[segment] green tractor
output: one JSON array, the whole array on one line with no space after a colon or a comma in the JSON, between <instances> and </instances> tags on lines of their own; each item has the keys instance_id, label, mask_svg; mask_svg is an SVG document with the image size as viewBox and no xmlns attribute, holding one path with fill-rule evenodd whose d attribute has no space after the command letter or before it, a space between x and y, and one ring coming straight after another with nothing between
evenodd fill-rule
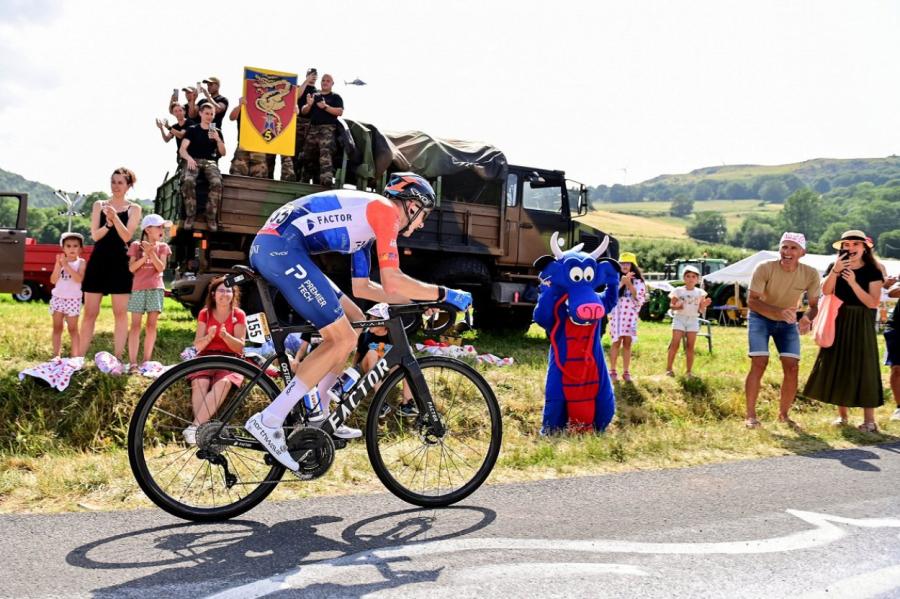
<instances>
[{"instance_id":1,"label":"green tractor","mask_svg":"<svg viewBox=\"0 0 900 599\"><path fill-rule=\"evenodd\" d=\"M712 284L704 286L709 296L713 301L713 306L731 306L735 308L721 310L723 317L738 323L742 318L742 310L746 305L746 292L739 289L736 293L735 286L728 284ZM664 280L668 282L668 287L677 287L683 285L683 277L685 266L694 266L701 272L703 276L719 270L727 266L727 261L723 259L707 258L697 258L693 259L680 259L665 265ZM639 316L642 320L651 321L661 321L670 309L669 291L664 288L650 288L647 299L641 308Z\"/></svg>"}]
</instances>

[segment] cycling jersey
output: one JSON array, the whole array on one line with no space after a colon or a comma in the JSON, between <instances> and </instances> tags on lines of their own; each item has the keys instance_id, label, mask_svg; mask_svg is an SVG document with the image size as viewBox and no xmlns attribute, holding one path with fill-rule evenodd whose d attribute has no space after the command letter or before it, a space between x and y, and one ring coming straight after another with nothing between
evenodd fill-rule
<instances>
[{"instance_id":1,"label":"cycling jersey","mask_svg":"<svg viewBox=\"0 0 900 599\"><path fill-rule=\"evenodd\" d=\"M352 254L352 277L368 277L370 269L370 250L373 240L378 244L376 248L379 268L400 268L397 247L399 228L396 210L390 201L380 195L350 190L335 190L315 194L297 199L284 205L273 213L260 231L260 235L276 235L291 240L300 241L310 254L333 252Z\"/></svg>"},{"instance_id":2,"label":"cycling jersey","mask_svg":"<svg viewBox=\"0 0 900 599\"><path fill-rule=\"evenodd\" d=\"M352 261L352 277L368 279L370 271L370 253L374 242L380 269L399 268L397 241L399 229L397 213L390 200L375 194L350 190L336 190L318 193L289 202L274 212L254 239L250 253L250 263L267 281L278 289L296 312L321 329L344 316L339 299L341 292L311 259L310 255L331 252L350 254Z\"/></svg>"}]
</instances>

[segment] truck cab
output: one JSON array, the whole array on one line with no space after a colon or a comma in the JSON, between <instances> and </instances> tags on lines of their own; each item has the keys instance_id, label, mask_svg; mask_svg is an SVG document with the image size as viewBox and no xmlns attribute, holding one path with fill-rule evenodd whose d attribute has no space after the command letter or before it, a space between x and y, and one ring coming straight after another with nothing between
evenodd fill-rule
<instances>
[{"instance_id":1,"label":"truck cab","mask_svg":"<svg viewBox=\"0 0 900 599\"><path fill-rule=\"evenodd\" d=\"M28 193L0 192L0 292L18 293L22 291L27 229L27 209Z\"/></svg>"}]
</instances>

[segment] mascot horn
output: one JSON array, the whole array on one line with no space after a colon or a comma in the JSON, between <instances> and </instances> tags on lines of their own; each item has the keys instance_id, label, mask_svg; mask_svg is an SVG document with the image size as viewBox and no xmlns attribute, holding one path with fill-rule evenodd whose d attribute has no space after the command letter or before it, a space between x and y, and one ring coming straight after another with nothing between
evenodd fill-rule
<instances>
[{"instance_id":1,"label":"mascot horn","mask_svg":"<svg viewBox=\"0 0 900 599\"><path fill-rule=\"evenodd\" d=\"M553 233L550 245L552 255L541 256L535 263L541 281L540 292L533 318L538 325L545 329L550 340L549 360L545 391L545 402L541 433L546 434L568 430L575 431L604 430L612 419L615 409L614 395L601 348L601 319L616 306L621 270L617 261L602 256L609 243L608 235L592 253L582 252L583 243L564 252L559 248L558 233ZM602 292L595 291L599 286L605 286Z\"/></svg>"}]
</instances>

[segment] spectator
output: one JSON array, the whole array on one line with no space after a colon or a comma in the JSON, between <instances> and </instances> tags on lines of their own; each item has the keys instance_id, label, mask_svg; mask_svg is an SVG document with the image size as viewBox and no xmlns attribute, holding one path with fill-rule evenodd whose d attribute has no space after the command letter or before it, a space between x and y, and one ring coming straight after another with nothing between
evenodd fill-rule
<instances>
[{"instance_id":1,"label":"spectator","mask_svg":"<svg viewBox=\"0 0 900 599\"><path fill-rule=\"evenodd\" d=\"M186 167L183 173L181 190L185 206L185 214L184 229L189 230L193 228L197 208L196 183L198 172L202 170L209 186L206 208L207 229L214 232L218 230L218 215L221 202L223 184L216 161L219 156L225 155L226 149L216 128L212 123L215 111L211 104L204 104L200 111L200 123L188 129L180 151L181 156L185 161Z\"/></svg>"},{"instance_id":2,"label":"spectator","mask_svg":"<svg viewBox=\"0 0 900 599\"><path fill-rule=\"evenodd\" d=\"M668 349L667 376L675 376L673 369L674 360L683 337L687 339L685 352L686 358L686 377L692 377L692 369L694 358L694 348L697 334L699 330L699 322L700 314L705 312L706 307L711 304L706 292L697 286L700 280L700 272L696 267L686 266L683 273L684 286L676 289L670 293L671 307L674 313L672 323L672 339Z\"/></svg>"},{"instance_id":3,"label":"spectator","mask_svg":"<svg viewBox=\"0 0 900 599\"><path fill-rule=\"evenodd\" d=\"M198 89L204 94L206 101L211 102L215 108L215 115L213 121L218 129L221 133L223 121L229 105L228 99L219 93L220 85L220 80L216 77L209 77L201 82L207 85L206 88L198 84Z\"/></svg>"},{"instance_id":4,"label":"spectator","mask_svg":"<svg viewBox=\"0 0 900 599\"><path fill-rule=\"evenodd\" d=\"M129 269L134 275L131 295L128 304L128 310L131 314L131 324L129 332L128 344L130 367L131 373L138 370L137 357L143 314L147 314L143 356L142 374L149 368L156 339L158 318L163 308L164 288L162 274L172 249L163 241L164 233L163 226L171 226L171 222L167 221L157 214L150 214L143 218L141 224L142 231L141 240L132 242L128 252L130 258Z\"/></svg>"},{"instance_id":5,"label":"spectator","mask_svg":"<svg viewBox=\"0 0 900 599\"><path fill-rule=\"evenodd\" d=\"M817 313L820 284L818 272L813 268L798 261L806 252L806 239L802 233L786 232L781 237L779 249L780 259L761 262L753 271L748 296L749 313L748 321L749 356L751 360L751 368L745 380L745 390L747 409L746 426L751 429L761 427L755 410L762 377L768 365L769 353L769 338L773 339L777 348L783 371L778 420L793 425L788 415L797 391L800 354L800 335L808 332ZM797 309L805 291L810 308L797 322Z\"/></svg>"},{"instance_id":6,"label":"spectator","mask_svg":"<svg viewBox=\"0 0 900 599\"><path fill-rule=\"evenodd\" d=\"M379 359L383 358L385 353L391 348L387 327L377 327L373 326L363 330L358 340L354 363L359 372L364 374L373 368ZM398 412L401 416L409 417L418 415L418 410L413 399L408 382L404 381L402 392L403 398L398 407ZM368 310L367 314L376 318L383 319L390 319L387 303L377 303ZM384 403L379 417L384 418L391 412L390 404Z\"/></svg>"},{"instance_id":7,"label":"spectator","mask_svg":"<svg viewBox=\"0 0 900 599\"><path fill-rule=\"evenodd\" d=\"M304 146L310 129L310 113L302 113L302 108L307 102L307 95L314 95L319 92L315 86L318 76L316 68L309 68L306 73L306 80L299 86L297 100L298 116L296 134L295 156L294 161L296 180L300 181L304 181L303 170L303 161L302 159Z\"/></svg>"},{"instance_id":8,"label":"spectator","mask_svg":"<svg viewBox=\"0 0 900 599\"><path fill-rule=\"evenodd\" d=\"M836 261L828 267L822 286L823 295L834 295L842 301L834 325L834 343L829 347L821 349L801 395L838 406L839 416L833 423L840 426L848 425L849 407L863 407L864 420L858 429L864 432L878 432L874 418L875 408L883 404L883 391L879 366L877 340L875 331L874 310L879 305L883 276L874 259L864 233L858 230L848 230L832 246L840 251Z\"/></svg>"},{"instance_id":9,"label":"spectator","mask_svg":"<svg viewBox=\"0 0 900 599\"><path fill-rule=\"evenodd\" d=\"M318 161L319 183L326 186L332 185L334 180L334 169L332 163L332 156L337 148L337 118L343 115L343 102L341 97L332 91L334 81L330 74L324 74L321 81L322 89L319 94L306 94L306 102L301 109L301 115L309 115L311 126L303 150L304 168L311 169L307 172L315 170L315 162Z\"/></svg>"},{"instance_id":10,"label":"spectator","mask_svg":"<svg viewBox=\"0 0 900 599\"><path fill-rule=\"evenodd\" d=\"M610 349L610 378L615 383L618 378L616 368L619 350L622 349L623 373L623 380L630 383L632 379L629 368L631 359L631 347L633 342L637 337L638 316L640 309L646 298L646 287L635 254L628 252L623 252L618 259L622 269L619 285L619 300L609 317L609 328L612 341Z\"/></svg>"},{"instance_id":11,"label":"spectator","mask_svg":"<svg viewBox=\"0 0 900 599\"><path fill-rule=\"evenodd\" d=\"M57 255L50 281L54 284L49 309L53 323L52 343L54 359L61 358L61 345L64 319L70 336L72 356L79 354L79 345L78 322L82 305L82 292L81 285L85 268L85 260L80 257L83 247L83 235L73 232L66 232L61 235L60 243L63 253Z\"/></svg>"},{"instance_id":12,"label":"spectator","mask_svg":"<svg viewBox=\"0 0 900 599\"><path fill-rule=\"evenodd\" d=\"M895 306L890 319L886 324L884 335L886 346L886 358L885 362L890 368L890 384L893 397L897 407L890 417L891 421L900 421L900 301ZM900 287L895 283L888 293L891 298L900 298Z\"/></svg>"},{"instance_id":13,"label":"spectator","mask_svg":"<svg viewBox=\"0 0 900 599\"><path fill-rule=\"evenodd\" d=\"M268 176L267 155L259 152L249 152L239 147L240 125L241 110L245 103L243 96L229 115L229 119L236 122L238 130L238 143L230 167L229 173L235 175L247 176L261 178L265 178Z\"/></svg>"},{"instance_id":14,"label":"spectator","mask_svg":"<svg viewBox=\"0 0 900 599\"><path fill-rule=\"evenodd\" d=\"M199 313L194 345L199 355L224 355L242 357L246 335L246 313L239 308L239 288L224 286L224 278L216 278L209 284L205 307ZM192 387L192 397L193 421L183 432L183 437L188 444L195 444L197 426L207 422L217 411L232 385L240 386L244 378L239 375L220 370L204 370L188 376Z\"/></svg>"},{"instance_id":15,"label":"spectator","mask_svg":"<svg viewBox=\"0 0 900 599\"><path fill-rule=\"evenodd\" d=\"M169 125L168 120L163 121L157 118L156 123L161 133L163 141L167 143L174 138L177 140L176 151L176 160L179 170L183 168L184 162L180 155L180 149L186 133L187 128L195 123L185 117L185 109L176 100L170 104L170 112L175 118L177 122L173 125Z\"/></svg>"},{"instance_id":16,"label":"spectator","mask_svg":"<svg viewBox=\"0 0 900 599\"><path fill-rule=\"evenodd\" d=\"M198 91L196 87L189 87L181 88L185 92L186 102L183 106L185 113L185 117L189 119L193 122L198 122L199 120ZM178 101L177 94L173 93L172 101Z\"/></svg>"},{"instance_id":17,"label":"spectator","mask_svg":"<svg viewBox=\"0 0 900 599\"><path fill-rule=\"evenodd\" d=\"M93 204L91 218L91 236L95 243L93 251L86 266L82 283L85 299L85 311L79 335L81 346L78 356L85 356L92 340L96 321L99 314L101 300L104 295L111 295L112 305L115 320L114 335L114 358L120 359L126 343L128 331L127 306L132 284L133 275L129 269L127 252L128 246L140 221L141 211L140 205L127 201L125 194L136 182L136 175L124 166L115 170L111 177L111 189L112 197L109 201L99 200Z\"/></svg>"}]
</instances>

